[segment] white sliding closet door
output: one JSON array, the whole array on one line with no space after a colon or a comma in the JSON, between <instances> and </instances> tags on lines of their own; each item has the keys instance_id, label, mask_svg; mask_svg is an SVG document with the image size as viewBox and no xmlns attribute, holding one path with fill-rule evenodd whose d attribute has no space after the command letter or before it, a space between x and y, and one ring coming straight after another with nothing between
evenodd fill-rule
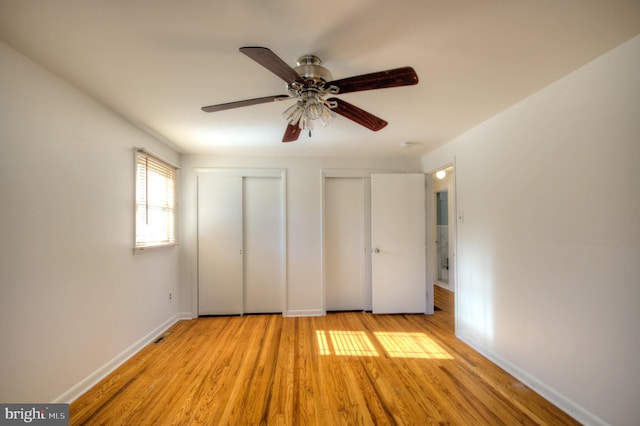
<instances>
[{"instance_id":1,"label":"white sliding closet door","mask_svg":"<svg viewBox=\"0 0 640 426\"><path fill-rule=\"evenodd\" d=\"M369 232L367 228L365 218L368 213L368 199L365 195L365 178L337 178L325 178L324 223L325 228L324 235L325 308L329 311L364 310L370 303L370 282L365 282L369 275L366 270L367 259L366 246L366 236ZM369 303L365 302L368 295Z\"/></svg>"},{"instance_id":2,"label":"white sliding closet door","mask_svg":"<svg viewBox=\"0 0 640 426\"><path fill-rule=\"evenodd\" d=\"M268 170L242 170L227 169L198 173L198 293L199 315L226 315L260 313L282 313L285 308L285 292L284 267L285 262L284 197L283 172Z\"/></svg>"},{"instance_id":3,"label":"white sliding closet door","mask_svg":"<svg viewBox=\"0 0 640 426\"><path fill-rule=\"evenodd\" d=\"M198 255L199 315L243 314L243 253L242 176L222 176L210 174L198 175Z\"/></svg>"},{"instance_id":4,"label":"white sliding closet door","mask_svg":"<svg viewBox=\"0 0 640 426\"><path fill-rule=\"evenodd\" d=\"M374 249L372 267L373 282L372 287L373 292L372 299L374 313L425 313L426 309L425 208L425 186L423 174L371 174L372 229L372 245Z\"/></svg>"},{"instance_id":5,"label":"white sliding closet door","mask_svg":"<svg viewBox=\"0 0 640 426\"><path fill-rule=\"evenodd\" d=\"M264 177L244 177L244 313L278 313L283 311L284 294L283 289L283 272L282 268L284 248L283 235L283 215L282 190L281 179Z\"/></svg>"}]
</instances>

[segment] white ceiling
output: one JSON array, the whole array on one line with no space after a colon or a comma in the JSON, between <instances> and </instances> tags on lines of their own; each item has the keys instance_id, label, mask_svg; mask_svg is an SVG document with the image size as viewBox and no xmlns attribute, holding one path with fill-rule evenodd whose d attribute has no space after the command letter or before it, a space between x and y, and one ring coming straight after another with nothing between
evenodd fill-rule
<instances>
[{"instance_id":1,"label":"white ceiling","mask_svg":"<svg viewBox=\"0 0 640 426\"><path fill-rule=\"evenodd\" d=\"M133 122L185 152L231 155L414 157L423 155L632 37L640 33L640 2L615 0L396 0L325 0L321 2L282 0L46 0L0 0L0 39ZM310 138L303 133L297 143L280 143L286 124L281 113L291 102L285 101L208 114L200 111L201 106L285 93L283 81L238 51L241 46L267 46L293 67L300 54L317 54L336 79L409 65L414 67L420 79L419 85L342 95L344 99L388 121L390 125L376 133L339 116L326 128L319 126ZM400 147L401 142L415 143L410 149Z\"/></svg>"}]
</instances>

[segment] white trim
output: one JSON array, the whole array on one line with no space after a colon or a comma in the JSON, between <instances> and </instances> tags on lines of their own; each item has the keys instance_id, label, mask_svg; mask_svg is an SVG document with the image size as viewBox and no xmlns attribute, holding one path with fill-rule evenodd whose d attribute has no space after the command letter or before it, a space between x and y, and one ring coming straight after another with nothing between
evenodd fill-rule
<instances>
[{"instance_id":1,"label":"white trim","mask_svg":"<svg viewBox=\"0 0 640 426\"><path fill-rule=\"evenodd\" d=\"M111 360L99 368L62 394L53 400L52 403L71 403L86 392L127 361L161 334L176 323L182 319L180 313L175 315L151 331L146 335L123 351Z\"/></svg>"},{"instance_id":2,"label":"white trim","mask_svg":"<svg viewBox=\"0 0 640 426\"><path fill-rule=\"evenodd\" d=\"M380 174L387 173L391 174L412 173L417 173L419 172L405 170L391 169L335 169L327 168L321 170L323 178L370 178L372 173Z\"/></svg>"},{"instance_id":3,"label":"white trim","mask_svg":"<svg viewBox=\"0 0 640 426\"><path fill-rule=\"evenodd\" d=\"M281 169L280 180L281 178L282 224L282 275L281 273L282 280L283 304L282 309L283 315L287 310L289 305L288 300L288 254L288 241L287 237L288 233L287 224L288 224L287 203L287 169Z\"/></svg>"},{"instance_id":4,"label":"white trim","mask_svg":"<svg viewBox=\"0 0 640 426\"><path fill-rule=\"evenodd\" d=\"M270 177L281 178L286 169L278 168L258 168L254 169L250 168L214 168L200 167L198 168L194 168L195 174L200 174L204 173L225 176L257 177Z\"/></svg>"},{"instance_id":5,"label":"white trim","mask_svg":"<svg viewBox=\"0 0 640 426\"><path fill-rule=\"evenodd\" d=\"M434 289L435 265L433 249L434 243L434 224L436 220L434 216L434 199L435 195L433 191L432 174L425 173L425 241L426 239L425 251L426 255L425 264L427 295L427 309L426 314L431 315L435 314L435 291Z\"/></svg>"},{"instance_id":6,"label":"white trim","mask_svg":"<svg viewBox=\"0 0 640 426\"><path fill-rule=\"evenodd\" d=\"M454 278L453 288L454 294L454 331L458 329L459 325L459 309L457 309L458 303L458 284L459 280L458 261L459 248L458 239L458 209L460 208L458 202L458 188L457 184L458 174L458 169L456 155L453 158L453 178L452 176L453 184L453 207L455 214L455 227L453 230L453 241L455 245L454 250L453 262ZM463 222L459 223L463 225Z\"/></svg>"},{"instance_id":7,"label":"white trim","mask_svg":"<svg viewBox=\"0 0 640 426\"><path fill-rule=\"evenodd\" d=\"M325 203L326 181L327 176L325 170L321 170L321 179L320 204L321 208L320 215L321 213L320 222L320 261L321 265L320 276L321 309L322 315L326 315L326 302L325 281L326 273L325 262L326 258L325 253L325 232L326 228L325 223Z\"/></svg>"},{"instance_id":8,"label":"white trim","mask_svg":"<svg viewBox=\"0 0 640 426\"><path fill-rule=\"evenodd\" d=\"M152 252L157 250L168 249L176 247L180 244L176 243L172 243L170 244L161 244L152 246L140 247L134 247L133 250L134 255L139 254L146 252Z\"/></svg>"},{"instance_id":9,"label":"white trim","mask_svg":"<svg viewBox=\"0 0 640 426\"><path fill-rule=\"evenodd\" d=\"M512 364L498 355L484 348L470 336L456 332L455 336L468 345L473 349L510 374L547 400L584 425L603 426L608 426L609 424L584 408L570 400L554 389L550 387L521 369Z\"/></svg>"},{"instance_id":10,"label":"white trim","mask_svg":"<svg viewBox=\"0 0 640 426\"><path fill-rule=\"evenodd\" d=\"M196 319L199 317L198 316L193 314L193 312L183 311L185 312L180 312L176 315L178 315L178 320L189 320Z\"/></svg>"},{"instance_id":11,"label":"white trim","mask_svg":"<svg viewBox=\"0 0 640 426\"><path fill-rule=\"evenodd\" d=\"M362 210L361 214L363 219L362 226L363 245L362 256L362 267L361 274L363 282L362 291L363 309L366 311L372 311L373 274L372 265L373 260L371 255L372 243L372 238L371 219L372 215L371 202L371 178L361 179L363 200L362 205Z\"/></svg>"},{"instance_id":12,"label":"white trim","mask_svg":"<svg viewBox=\"0 0 640 426\"><path fill-rule=\"evenodd\" d=\"M297 317L320 316L325 316L326 314L323 309L304 309L300 310L290 310L286 312L282 313L284 317Z\"/></svg>"}]
</instances>

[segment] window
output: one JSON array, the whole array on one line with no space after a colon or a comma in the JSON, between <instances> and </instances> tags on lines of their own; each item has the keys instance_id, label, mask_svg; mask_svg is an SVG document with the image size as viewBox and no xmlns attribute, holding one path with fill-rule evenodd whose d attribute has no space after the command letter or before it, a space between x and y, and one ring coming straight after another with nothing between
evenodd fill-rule
<instances>
[{"instance_id":1,"label":"window","mask_svg":"<svg viewBox=\"0 0 640 426\"><path fill-rule=\"evenodd\" d=\"M177 191L176 193L177 168L155 157L143 150L137 148L136 153L136 202L135 249L143 249L152 247L171 246L176 244Z\"/></svg>"}]
</instances>

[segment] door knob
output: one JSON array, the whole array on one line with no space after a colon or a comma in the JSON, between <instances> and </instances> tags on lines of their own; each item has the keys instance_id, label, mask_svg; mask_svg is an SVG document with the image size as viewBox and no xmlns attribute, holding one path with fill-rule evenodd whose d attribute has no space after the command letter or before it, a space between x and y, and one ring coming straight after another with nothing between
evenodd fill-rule
<instances>
[{"instance_id":1,"label":"door knob","mask_svg":"<svg viewBox=\"0 0 640 426\"><path fill-rule=\"evenodd\" d=\"M376 247L373 251L375 252L373 253L378 253L381 251L377 248Z\"/></svg>"}]
</instances>

